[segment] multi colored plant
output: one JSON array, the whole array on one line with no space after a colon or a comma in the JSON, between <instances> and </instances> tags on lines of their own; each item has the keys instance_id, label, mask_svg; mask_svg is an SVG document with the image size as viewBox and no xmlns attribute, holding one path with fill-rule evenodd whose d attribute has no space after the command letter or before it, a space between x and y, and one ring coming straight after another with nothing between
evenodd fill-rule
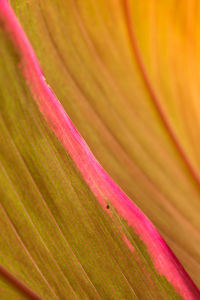
<instances>
[{"instance_id":1,"label":"multi colored plant","mask_svg":"<svg viewBox=\"0 0 200 300\"><path fill-rule=\"evenodd\" d=\"M200 83L200 3L196 0L143 1L139 0L18 0L14 1L0 0L0 218L0 300L41 299L175 299L200 300L199 284L200 262L200 164L199 158L200 122L199 106Z\"/></svg>"}]
</instances>

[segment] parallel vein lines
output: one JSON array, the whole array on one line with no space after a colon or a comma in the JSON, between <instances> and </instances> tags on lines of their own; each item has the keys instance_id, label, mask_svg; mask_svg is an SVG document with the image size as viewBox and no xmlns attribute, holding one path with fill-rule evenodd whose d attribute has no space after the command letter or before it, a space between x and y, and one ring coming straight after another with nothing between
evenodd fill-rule
<instances>
[{"instance_id":1,"label":"parallel vein lines","mask_svg":"<svg viewBox=\"0 0 200 300\"><path fill-rule=\"evenodd\" d=\"M177 150L182 158L192 177L196 183L199 189L200 187L200 178L199 174L188 157L179 141L164 111L156 93L151 83L147 73L138 45L136 39L132 21L130 5L129 0L124 0L123 2L126 19L128 32L129 34L130 41L133 51L134 54L143 79L150 96L165 127L169 136L170 136Z\"/></svg>"},{"instance_id":2,"label":"parallel vein lines","mask_svg":"<svg viewBox=\"0 0 200 300\"><path fill-rule=\"evenodd\" d=\"M2 276L16 288L22 293L30 299L33 300L42 300L42 298L40 297L33 291L27 286L19 280L8 271L2 266L0 264L0 276Z\"/></svg>"},{"instance_id":3,"label":"parallel vein lines","mask_svg":"<svg viewBox=\"0 0 200 300\"><path fill-rule=\"evenodd\" d=\"M41 271L36 262L25 245L23 241L17 231L10 218L4 208L2 204L0 204L0 207L4 215L11 227L19 242L27 255L41 276L45 283L48 287L49 289L56 298L57 299L59 299L55 292L52 288L47 280Z\"/></svg>"},{"instance_id":4,"label":"parallel vein lines","mask_svg":"<svg viewBox=\"0 0 200 300\"><path fill-rule=\"evenodd\" d=\"M56 261L51 252L48 248L46 244L35 226L30 216L20 198L16 190L14 189L15 192L28 218L31 224L38 236L41 241L41 242L46 250L47 251L54 262L58 270L59 270L66 282L70 287L74 294L75 296L76 294L68 281L68 280L63 272L60 268ZM21 161L30 177L31 180L38 191L38 192L40 196L42 200L43 198L44 203L46 203L36 184L32 175L26 165L15 143L6 126L1 116L2 123L4 124L4 125L7 132L10 137L10 141L12 141L12 143L15 149L20 161ZM9 181L11 181L9 177L8 176ZM12 185L12 182L11 183Z\"/></svg>"}]
</instances>

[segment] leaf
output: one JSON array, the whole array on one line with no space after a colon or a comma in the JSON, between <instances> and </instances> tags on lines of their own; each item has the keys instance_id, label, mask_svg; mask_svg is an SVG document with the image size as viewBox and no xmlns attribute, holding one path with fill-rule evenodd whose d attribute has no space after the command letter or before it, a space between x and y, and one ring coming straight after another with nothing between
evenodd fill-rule
<instances>
[{"instance_id":1,"label":"leaf","mask_svg":"<svg viewBox=\"0 0 200 300\"><path fill-rule=\"evenodd\" d=\"M199 30L200 10L198 1L186 1L166 0L157 2L153 0L145 1L134 0L80 1L61 1L18 0L11 2L36 52L46 78L77 128L84 138L99 161L114 179L154 223L194 280L200 287L200 230L199 213L200 209L199 180L199 152L198 147L199 131Z\"/></svg>"},{"instance_id":2,"label":"leaf","mask_svg":"<svg viewBox=\"0 0 200 300\"><path fill-rule=\"evenodd\" d=\"M1 279L0 283L1 295L6 299L96 299L100 298L107 299L198 299L199 291L151 223L130 199L125 195L104 170L94 157L87 145L77 131L60 103L45 80L33 51L27 39L7 1L1 1L0 12L0 63L1 67L0 78L0 91L1 95L0 110L0 150L0 183L1 199L0 210L1 234L0 239Z\"/></svg>"}]
</instances>

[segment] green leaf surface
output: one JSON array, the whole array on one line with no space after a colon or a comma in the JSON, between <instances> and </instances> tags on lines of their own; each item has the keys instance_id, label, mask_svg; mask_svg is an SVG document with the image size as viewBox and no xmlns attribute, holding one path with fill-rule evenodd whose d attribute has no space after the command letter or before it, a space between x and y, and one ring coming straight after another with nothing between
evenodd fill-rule
<instances>
[{"instance_id":1,"label":"green leaf surface","mask_svg":"<svg viewBox=\"0 0 200 300\"><path fill-rule=\"evenodd\" d=\"M102 165L114 179L154 223L197 284L200 285L200 234L199 149L198 144L200 128L199 113L199 80L200 76L199 37L200 8L199 1L177 0L164 1L116 0L99 1L85 0L54 1L42 0L19 0L11 2L36 52L46 78L72 120Z\"/></svg>"}]
</instances>

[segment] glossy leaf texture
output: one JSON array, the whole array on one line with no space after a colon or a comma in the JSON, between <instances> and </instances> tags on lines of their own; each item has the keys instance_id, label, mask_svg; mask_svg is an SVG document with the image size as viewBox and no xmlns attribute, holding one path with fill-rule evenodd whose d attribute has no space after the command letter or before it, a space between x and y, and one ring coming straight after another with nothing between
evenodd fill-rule
<instances>
[{"instance_id":1,"label":"glossy leaf texture","mask_svg":"<svg viewBox=\"0 0 200 300\"><path fill-rule=\"evenodd\" d=\"M109 176L94 157L87 145L77 131L60 103L46 82L33 51L25 35L7 1L0 0L0 67L0 91L1 95L0 110L0 169L0 189L1 193L0 214L1 231L0 242L0 295L5 299L132 299L199 299L199 291L152 224L138 208L122 191Z\"/></svg>"},{"instance_id":2,"label":"glossy leaf texture","mask_svg":"<svg viewBox=\"0 0 200 300\"><path fill-rule=\"evenodd\" d=\"M99 161L114 179L155 224L194 280L200 287L200 228L199 149L198 145L200 129L199 116L199 72L200 68L199 33L200 9L198 0L166 0L162 1L118 0L97 1L87 0L50 1L46 0L18 0L11 2L36 52L47 80L55 92L65 109Z\"/></svg>"}]
</instances>

